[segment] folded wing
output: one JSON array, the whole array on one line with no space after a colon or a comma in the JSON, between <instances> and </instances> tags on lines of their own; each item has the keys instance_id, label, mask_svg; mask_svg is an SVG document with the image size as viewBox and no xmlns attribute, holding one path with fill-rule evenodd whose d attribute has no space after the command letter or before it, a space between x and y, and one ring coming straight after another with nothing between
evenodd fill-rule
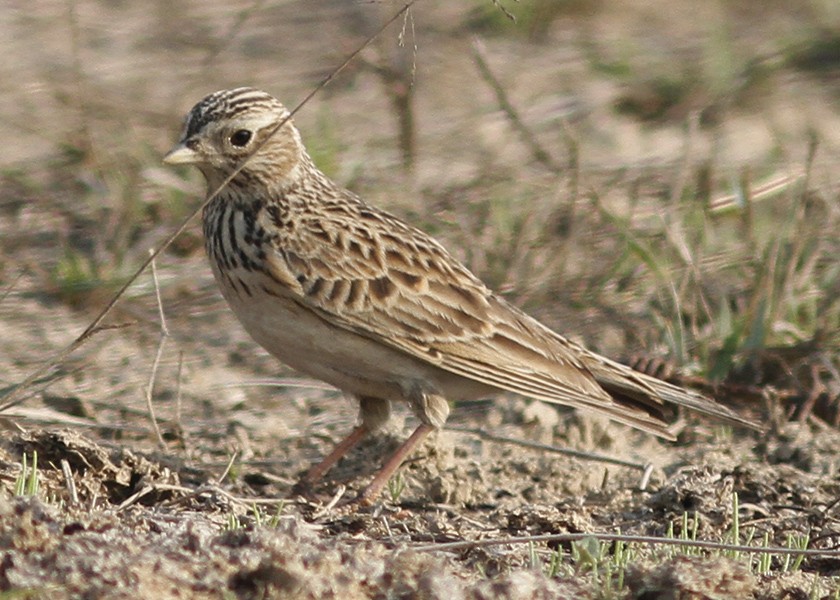
<instances>
[{"instance_id":1,"label":"folded wing","mask_svg":"<svg viewBox=\"0 0 840 600\"><path fill-rule=\"evenodd\" d=\"M305 230L277 240L268 260L272 277L283 283L299 301L305 303L332 323L377 340L455 374L501 389L546 401L591 410L663 437L672 438L662 419L662 407L667 401L744 425L743 419L708 399L640 373L588 351L557 334L498 297L430 237L395 218L359 203L343 203L325 207L324 214L298 225Z\"/></svg>"}]
</instances>

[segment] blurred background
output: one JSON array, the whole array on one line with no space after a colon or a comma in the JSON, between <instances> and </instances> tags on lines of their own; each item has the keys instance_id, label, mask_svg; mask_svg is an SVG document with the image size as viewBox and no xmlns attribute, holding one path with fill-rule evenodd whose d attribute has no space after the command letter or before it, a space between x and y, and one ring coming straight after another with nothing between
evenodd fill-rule
<instances>
[{"instance_id":1,"label":"blurred background","mask_svg":"<svg viewBox=\"0 0 840 600\"><path fill-rule=\"evenodd\" d=\"M679 381L694 383L734 405L834 426L838 423L840 292L838 174L840 152L840 5L834 0L629 0L619 3L590 0L419 0L299 112L295 120L316 163L341 184L436 236L492 287L551 326L599 351ZM197 100L217 89L246 85L263 88L293 107L401 7L401 2L330 0L136 2L93 0L4 2L0 19L0 286L0 387L6 392L77 337L129 276L205 196L200 173L161 166L160 158L179 136L182 117ZM224 306L207 267L197 218L155 262L165 328L149 270L132 285L106 323L120 327L102 331L44 374L27 392L27 400L7 412L38 422L70 424L141 444L157 444L147 413L147 399L154 400L163 442L187 445L191 436L220 453L233 443L247 456L254 444L351 424L356 410L334 393L287 371L249 340Z\"/></svg>"}]
</instances>

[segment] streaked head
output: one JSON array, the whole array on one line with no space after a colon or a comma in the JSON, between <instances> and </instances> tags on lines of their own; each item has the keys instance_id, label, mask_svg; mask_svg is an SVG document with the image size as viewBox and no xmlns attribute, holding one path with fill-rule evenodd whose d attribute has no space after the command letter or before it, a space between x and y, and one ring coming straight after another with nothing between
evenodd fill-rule
<instances>
[{"instance_id":1,"label":"streaked head","mask_svg":"<svg viewBox=\"0 0 840 600\"><path fill-rule=\"evenodd\" d=\"M196 104L187 115L180 141L163 159L166 164L194 164L203 172L211 189L219 185L248 158L247 164L241 171L250 178L262 179L282 186L284 181L293 176L304 152L299 133L289 119L276 133L275 128L289 116L289 111L273 96L256 89L244 87L212 93Z\"/></svg>"}]
</instances>

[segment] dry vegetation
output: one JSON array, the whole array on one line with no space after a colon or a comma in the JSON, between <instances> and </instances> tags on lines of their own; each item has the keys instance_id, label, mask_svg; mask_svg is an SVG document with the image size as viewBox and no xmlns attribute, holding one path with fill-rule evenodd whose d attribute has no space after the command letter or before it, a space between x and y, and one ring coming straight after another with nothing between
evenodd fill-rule
<instances>
[{"instance_id":1,"label":"dry vegetation","mask_svg":"<svg viewBox=\"0 0 840 600\"><path fill-rule=\"evenodd\" d=\"M404 468L378 506L354 513L334 506L364 484L380 458L409 427L401 422L342 462L309 503L289 495L296 476L352 426L356 409L338 393L285 370L248 339L227 311L211 280L195 221L156 260L156 283L149 268L133 283L101 328L75 351L54 361L199 202L204 190L197 173L162 168L159 158L177 137L181 115L206 92L236 85L261 86L293 106L402 5L332 0L138 3L73 0L6 7L1 18L0 185L0 394L18 402L2 411L0 458L0 598L777 598L838 598L840 391L840 224L840 11L833 0L759 1L630 0L618 6L597 0L422 0L300 111L296 119L318 164L338 181L436 235L489 284L551 326L605 353L709 393L768 424L766 435L730 430L685 414L674 415L677 444L666 444L619 426L511 397L456 406L449 429ZM475 431L619 458L622 464L596 462L481 436ZM649 542L587 536L597 533L654 537ZM760 549L694 547L695 539ZM40 369L25 390L15 386Z\"/></svg>"}]
</instances>

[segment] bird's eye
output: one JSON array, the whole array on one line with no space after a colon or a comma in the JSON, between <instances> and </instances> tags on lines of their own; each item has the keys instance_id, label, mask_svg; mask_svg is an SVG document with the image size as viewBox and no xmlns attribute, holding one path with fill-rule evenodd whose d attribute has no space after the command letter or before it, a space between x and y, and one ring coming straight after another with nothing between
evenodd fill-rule
<instances>
[{"instance_id":1,"label":"bird's eye","mask_svg":"<svg viewBox=\"0 0 840 600\"><path fill-rule=\"evenodd\" d=\"M248 144L252 137L252 133L248 130L241 129L234 132L230 137L230 142L233 146L238 147L243 147Z\"/></svg>"}]
</instances>

